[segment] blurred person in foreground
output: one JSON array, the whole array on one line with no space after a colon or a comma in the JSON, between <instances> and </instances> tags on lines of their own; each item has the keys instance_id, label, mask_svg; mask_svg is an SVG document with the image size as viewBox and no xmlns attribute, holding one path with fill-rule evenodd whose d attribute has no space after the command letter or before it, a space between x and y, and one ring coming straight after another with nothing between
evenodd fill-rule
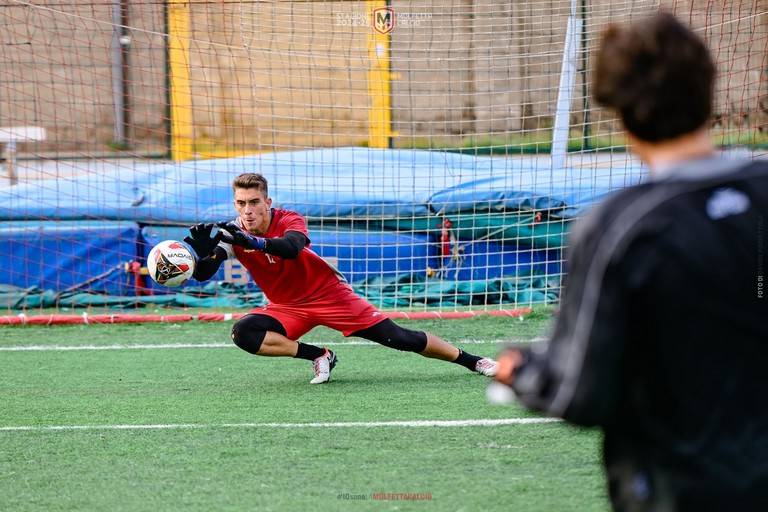
<instances>
[{"instance_id":1,"label":"blurred person in foreground","mask_svg":"<svg viewBox=\"0 0 768 512\"><path fill-rule=\"evenodd\" d=\"M768 511L768 304L764 284L768 206L768 161L727 159L717 155L708 132L715 74L714 63L701 39L668 13L659 13L627 26L609 26L598 50L593 88L596 101L616 113L625 128L630 149L650 169L648 182L625 190L595 208L571 233L567 280L551 338L541 346L507 347L500 355L496 383L489 388L489 398L504 390L527 406L579 425L600 427L604 433L603 457L611 503L616 511Z\"/></svg>"},{"instance_id":2,"label":"blurred person in foreground","mask_svg":"<svg viewBox=\"0 0 768 512\"><path fill-rule=\"evenodd\" d=\"M193 248L199 259L196 264L193 278L203 281L210 279L226 259L235 258L241 262L269 301L267 305L251 311L236 322L231 333L232 341L240 348L254 355L288 357L311 361L315 375L310 384L327 383L338 360L334 352L326 348L297 341L305 334L318 325L329 327L349 336L361 337L391 348L454 363L488 377L495 375L496 361L467 353L430 333L407 329L395 323L362 297L358 296L337 269L310 249L310 241L305 218L295 211L273 208L266 179L258 173L243 173L233 180L234 206L238 216L235 220L218 222L218 232L211 236L215 224L203 223L193 226L184 241Z\"/></svg>"}]
</instances>

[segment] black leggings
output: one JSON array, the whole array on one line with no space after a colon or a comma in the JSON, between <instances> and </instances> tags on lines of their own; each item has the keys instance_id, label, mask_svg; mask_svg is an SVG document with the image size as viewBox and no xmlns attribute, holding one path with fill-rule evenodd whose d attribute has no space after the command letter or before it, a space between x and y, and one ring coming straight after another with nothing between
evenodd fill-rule
<instances>
[{"instance_id":1,"label":"black leggings","mask_svg":"<svg viewBox=\"0 0 768 512\"><path fill-rule=\"evenodd\" d=\"M360 337L400 351L420 353L426 349L427 343L426 333L403 328L388 318L370 327L354 332L352 336ZM281 323L269 315L257 314L248 314L239 320L232 328L232 340L238 347L252 354L256 354L261 346L267 332L276 332L285 336L287 332Z\"/></svg>"},{"instance_id":2,"label":"black leggings","mask_svg":"<svg viewBox=\"0 0 768 512\"><path fill-rule=\"evenodd\" d=\"M248 314L243 317L233 326L231 336L235 345L244 350L252 354L256 354L261 346L268 331L272 332L276 332L285 336L287 332L282 324L272 317L267 315L259 314Z\"/></svg>"},{"instance_id":3,"label":"black leggings","mask_svg":"<svg viewBox=\"0 0 768 512\"><path fill-rule=\"evenodd\" d=\"M364 338L375 342L393 349L410 352L421 353L426 349L427 343L427 335L422 331L415 331L404 328L396 324L391 319L386 319L371 327L354 332L352 336Z\"/></svg>"}]
</instances>

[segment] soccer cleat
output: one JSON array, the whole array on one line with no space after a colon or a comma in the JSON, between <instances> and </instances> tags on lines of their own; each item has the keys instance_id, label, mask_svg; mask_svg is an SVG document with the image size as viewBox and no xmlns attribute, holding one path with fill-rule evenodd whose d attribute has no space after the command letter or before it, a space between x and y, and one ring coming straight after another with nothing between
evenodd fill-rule
<instances>
[{"instance_id":1,"label":"soccer cleat","mask_svg":"<svg viewBox=\"0 0 768 512\"><path fill-rule=\"evenodd\" d=\"M485 376L492 377L496 375L498 363L495 360L487 358L481 358L476 364L475 371Z\"/></svg>"},{"instance_id":2,"label":"soccer cleat","mask_svg":"<svg viewBox=\"0 0 768 512\"><path fill-rule=\"evenodd\" d=\"M336 354L326 348L324 354L313 361L313 366L316 377L309 382L312 384L317 384L324 383L329 381L331 372L337 363L337 359Z\"/></svg>"}]
</instances>

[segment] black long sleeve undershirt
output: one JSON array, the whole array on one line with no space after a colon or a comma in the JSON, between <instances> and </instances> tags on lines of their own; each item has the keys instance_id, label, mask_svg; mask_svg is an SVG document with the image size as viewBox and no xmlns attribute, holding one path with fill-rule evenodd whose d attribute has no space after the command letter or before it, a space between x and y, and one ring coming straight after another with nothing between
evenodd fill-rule
<instances>
[{"instance_id":1,"label":"black long sleeve undershirt","mask_svg":"<svg viewBox=\"0 0 768 512\"><path fill-rule=\"evenodd\" d=\"M264 252L284 259L295 259L307 244L309 240L303 233L296 231L287 231L283 237L266 239L265 249ZM221 247L216 247L211 255L198 261L193 276L199 282L208 281L219 269L222 263L228 258L226 250Z\"/></svg>"},{"instance_id":2,"label":"black long sleeve undershirt","mask_svg":"<svg viewBox=\"0 0 768 512\"><path fill-rule=\"evenodd\" d=\"M307 244L309 240L303 233L296 231L286 231L283 237L266 239L266 243L264 252L284 259L295 259Z\"/></svg>"},{"instance_id":3,"label":"black long sleeve undershirt","mask_svg":"<svg viewBox=\"0 0 768 512\"><path fill-rule=\"evenodd\" d=\"M217 245L213 250L212 254L204 258L197 260L193 276L194 279L200 282L206 281L212 277L217 272L221 265L227 258L227 254L225 249Z\"/></svg>"}]
</instances>

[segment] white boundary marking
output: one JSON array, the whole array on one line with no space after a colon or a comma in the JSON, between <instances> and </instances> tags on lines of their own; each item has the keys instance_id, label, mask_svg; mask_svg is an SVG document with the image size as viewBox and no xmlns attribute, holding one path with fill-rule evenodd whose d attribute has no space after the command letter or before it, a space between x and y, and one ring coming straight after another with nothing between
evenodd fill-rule
<instances>
[{"instance_id":1,"label":"white boundary marking","mask_svg":"<svg viewBox=\"0 0 768 512\"><path fill-rule=\"evenodd\" d=\"M144 349L172 349L195 348L237 348L231 343L200 343L196 344L178 343L171 343L167 344L137 344L133 345L127 344L97 345L74 345L68 346L46 345L12 346L4 347L0 346L0 352L5 351L71 351L94 350L121 350ZM531 343L544 340L542 337L531 340L459 340L451 343L456 345L481 344ZM343 342L313 342L323 346L370 346L379 344L369 341L345 341Z\"/></svg>"},{"instance_id":2,"label":"white boundary marking","mask_svg":"<svg viewBox=\"0 0 768 512\"><path fill-rule=\"evenodd\" d=\"M166 430L224 428L364 428L391 427L406 427L413 428L436 427L448 428L453 427L487 427L511 425L520 425L563 422L559 418L539 417L526 418L455 420L388 421L374 422L330 422L308 423L240 423L218 424L166 424L144 425L103 425L39 426L0 426L0 431L31 431L35 432L50 431L124 430Z\"/></svg>"}]
</instances>

